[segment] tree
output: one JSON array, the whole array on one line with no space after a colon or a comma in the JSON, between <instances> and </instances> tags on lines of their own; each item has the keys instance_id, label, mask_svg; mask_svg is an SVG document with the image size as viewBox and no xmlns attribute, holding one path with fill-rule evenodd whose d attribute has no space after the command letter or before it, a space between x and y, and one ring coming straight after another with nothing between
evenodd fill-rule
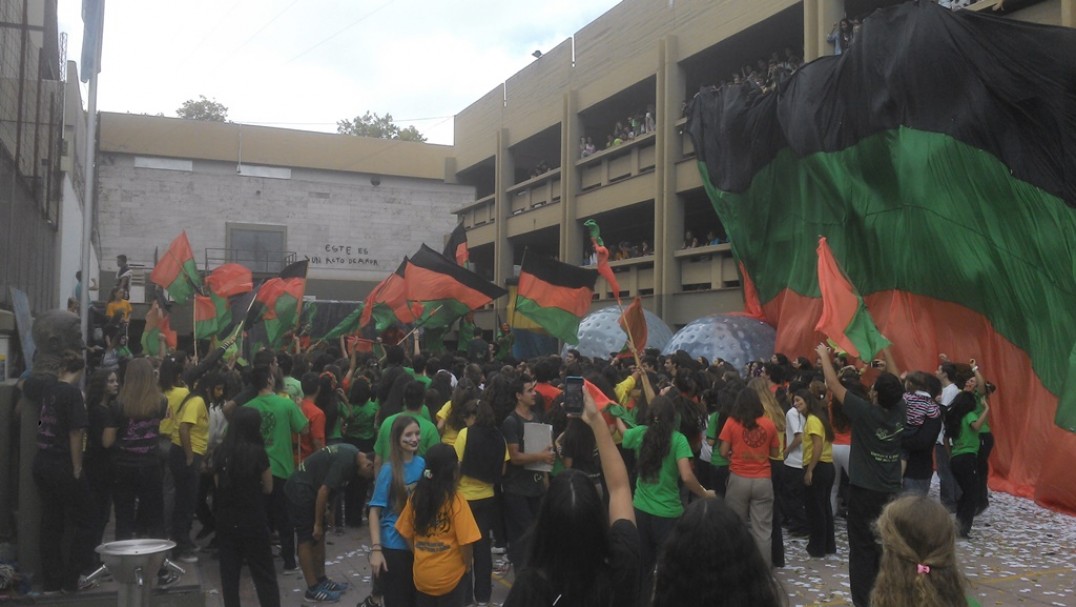
<instances>
[{"instance_id":1,"label":"tree","mask_svg":"<svg viewBox=\"0 0 1076 607\"><path fill-rule=\"evenodd\" d=\"M190 99L184 102L176 111L177 116L184 119L221 122L226 122L227 118L228 108L214 99L207 99L204 95L200 95L198 100Z\"/></svg>"},{"instance_id":2,"label":"tree","mask_svg":"<svg viewBox=\"0 0 1076 607\"><path fill-rule=\"evenodd\" d=\"M340 120L337 124L337 133L385 139L393 139L416 142L425 142L426 138L413 126L402 128L394 123L390 113L386 113L383 117L368 111L363 115L358 116L352 120Z\"/></svg>"}]
</instances>

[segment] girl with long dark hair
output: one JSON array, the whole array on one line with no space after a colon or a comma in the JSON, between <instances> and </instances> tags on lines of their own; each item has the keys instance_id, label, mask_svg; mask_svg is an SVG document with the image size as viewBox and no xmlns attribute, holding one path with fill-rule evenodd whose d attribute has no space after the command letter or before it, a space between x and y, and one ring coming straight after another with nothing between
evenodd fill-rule
<instances>
[{"instance_id":1,"label":"girl with long dark hair","mask_svg":"<svg viewBox=\"0 0 1076 607\"><path fill-rule=\"evenodd\" d=\"M213 462L213 473L216 489L214 496L214 511L219 553L222 596L226 607L240 606L239 587L240 571L244 562L249 567L261 607L280 605L279 592L272 555L264 495L272 493L273 480L261 430L261 415L256 409L241 406L233 414L221 445L216 450Z\"/></svg>"},{"instance_id":2,"label":"girl with long dark hair","mask_svg":"<svg viewBox=\"0 0 1076 607\"><path fill-rule=\"evenodd\" d=\"M659 548L683 511L678 482L682 481L689 491L699 497L715 497L714 491L704 488L697 480L691 466L692 451L687 437L676 429L676 407L672 400L663 395L651 402L647 424L628 429L618 417L617 423L623 435L622 446L634 450L637 458L637 476L634 500L635 516L641 541L641 557L644 575L648 576L653 569Z\"/></svg>"},{"instance_id":3,"label":"girl with long dark hair","mask_svg":"<svg viewBox=\"0 0 1076 607\"><path fill-rule=\"evenodd\" d=\"M584 391L585 410L582 419L594 434L609 497L607 510L593 483L584 473L569 469L554 478L542 502L535 523L530 555L526 566L518 573L504 607L532 607L556 605L579 607L616 607L637 605L640 592L640 540L627 472L609 430L589 393ZM672 407L666 400L660 407ZM686 443L683 435L676 441Z\"/></svg>"},{"instance_id":4,"label":"girl with long dark hair","mask_svg":"<svg viewBox=\"0 0 1076 607\"><path fill-rule=\"evenodd\" d=\"M492 559L490 547L490 535L500 517L498 501L495 495L495 485L500 482L509 454L505 440L500 430L494 423L494 414L488 403L471 400L461 406L466 426L460 430L453 446L461 464L461 477L458 492L466 499L480 531L480 537L473 549L474 560L473 566L464 589L464 601L485 605L490 602L492 591Z\"/></svg>"},{"instance_id":5,"label":"girl with long dark hair","mask_svg":"<svg viewBox=\"0 0 1076 607\"><path fill-rule=\"evenodd\" d=\"M101 543L110 516L112 504L112 489L114 482L114 468L111 455L103 443L105 429L111 425L111 410L120 386L117 372L113 370L98 370L91 376L87 385L86 400L88 423L85 451L83 457L83 464L94 505L95 524L94 531L95 546Z\"/></svg>"},{"instance_id":6,"label":"girl with long dark hair","mask_svg":"<svg viewBox=\"0 0 1076 607\"><path fill-rule=\"evenodd\" d=\"M762 402L757 391L748 387L739 394L728 419L719 436L720 444L719 453L730 460L730 474L725 499L730 508L737 513L745 524L750 520L751 532L768 567L773 565L772 556L773 548L771 544L774 500L770 458L780 453L780 441L777 429L774 424L765 414Z\"/></svg>"},{"instance_id":7,"label":"girl with long dark hair","mask_svg":"<svg viewBox=\"0 0 1076 607\"><path fill-rule=\"evenodd\" d=\"M984 397L981 413L976 412L977 404L974 394L966 389L957 394L951 403L945 419L945 435L951 456L950 467L962 493L957 505L958 532L963 539L969 537L978 503L977 461L980 443L978 434L989 412L989 405Z\"/></svg>"},{"instance_id":8,"label":"girl with long dark hair","mask_svg":"<svg viewBox=\"0 0 1076 607\"><path fill-rule=\"evenodd\" d=\"M427 452L425 469L396 524L397 529L411 547L414 555L413 578L417 592L416 603L417 607L463 607L465 574L471 568L473 544L480 539L480 533L467 502L457 491L459 476L458 458L453 447L445 444L437 444Z\"/></svg>"},{"instance_id":9,"label":"girl with long dark hair","mask_svg":"<svg viewBox=\"0 0 1076 607\"><path fill-rule=\"evenodd\" d=\"M414 557L405 540L396 529L395 524L406 503L410 493L425 469L425 460L418 453L421 431L416 419L408 415L400 415L395 418L390 429L390 455L377 474L373 495L370 501L369 522L371 541L370 563L372 574L378 578L386 607L413 607L415 603L415 589L412 575Z\"/></svg>"},{"instance_id":10,"label":"girl with long dark hair","mask_svg":"<svg viewBox=\"0 0 1076 607\"><path fill-rule=\"evenodd\" d=\"M832 452L833 432L826 407L807 390L799 390L793 396L793 405L805 418L802 448L802 457L804 472L803 482L806 487L804 502L809 532L807 551L810 556L817 558L836 553L834 530L834 518L830 500L830 494L835 475Z\"/></svg>"},{"instance_id":11,"label":"girl with long dark hair","mask_svg":"<svg viewBox=\"0 0 1076 607\"><path fill-rule=\"evenodd\" d=\"M696 605L738 607L777 607L785 604L784 593L741 519L720 499L705 499L693 502L677 522L664 545L658 562L652 603L653 607L681 607L685 605Z\"/></svg>"},{"instance_id":12,"label":"girl with long dark hair","mask_svg":"<svg viewBox=\"0 0 1076 607\"><path fill-rule=\"evenodd\" d=\"M460 431L467 426L466 415L463 404L478 398L479 392L474 383L468 379L461 379L454 390L451 398L436 414L438 429L441 433L441 442L448 445L453 445Z\"/></svg>"}]
</instances>

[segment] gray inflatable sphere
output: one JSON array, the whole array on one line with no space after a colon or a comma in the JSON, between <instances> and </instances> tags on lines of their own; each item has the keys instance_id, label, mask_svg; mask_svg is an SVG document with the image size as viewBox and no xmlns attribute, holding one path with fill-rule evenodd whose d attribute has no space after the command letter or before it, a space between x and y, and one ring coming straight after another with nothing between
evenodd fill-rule
<instances>
[{"instance_id":1,"label":"gray inflatable sphere","mask_svg":"<svg viewBox=\"0 0 1076 607\"><path fill-rule=\"evenodd\" d=\"M584 356L593 358L595 357L608 359L611 353L621 351L628 339L627 333L619 327L620 309L615 306L601 309L588 314L580 323L578 334L580 340L578 346L565 345L562 349L562 356L566 354L568 349L576 349ZM644 315L647 323L648 337L646 347L663 349L672 337L672 330L656 315L644 309Z\"/></svg>"},{"instance_id":2,"label":"gray inflatable sphere","mask_svg":"<svg viewBox=\"0 0 1076 607\"><path fill-rule=\"evenodd\" d=\"M702 355L712 362L719 358L730 363L740 371L750 361L760 359L769 360L774 352L776 332L773 327L763 322L743 316L713 314L694 320L676 333L664 348L662 353L668 355L684 349L695 359Z\"/></svg>"}]
</instances>

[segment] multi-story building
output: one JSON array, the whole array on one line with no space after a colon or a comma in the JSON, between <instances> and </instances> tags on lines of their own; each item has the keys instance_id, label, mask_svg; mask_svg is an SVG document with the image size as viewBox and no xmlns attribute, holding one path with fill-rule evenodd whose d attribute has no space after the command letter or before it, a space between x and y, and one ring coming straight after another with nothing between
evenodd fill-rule
<instances>
[{"instance_id":1,"label":"multi-story building","mask_svg":"<svg viewBox=\"0 0 1076 607\"><path fill-rule=\"evenodd\" d=\"M467 229L472 259L479 272L500 283L513 275L528 250L556 256L565 261L586 264L588 240L582 222L595 218L611 252L622 242L638 249L636 255L613 263L623 295L642 295L645 305L676 327L709 313L741 309L740 276L724 232L704 190L689 137L684 132L683 106L701 87L732 80L735 72L777 53L783 59L787 49L809 61L834 51L827 38L841 16L861 17L878 8L899 3L894 0L669 0L625 0L460 112L455 119L455 158L458 182L474 186L476 199L454 210ZM969 7L1035 23L1076 26L1076 0L983 0ZM628 127L631 116L641 117L633 138L607 148L604 143L619 125ZM599 278L599 303L612 297ZM597 152L583 156L580 149L590 140ZM686 247L692 237L700 246Z\"/></svg>"}]
</instances>

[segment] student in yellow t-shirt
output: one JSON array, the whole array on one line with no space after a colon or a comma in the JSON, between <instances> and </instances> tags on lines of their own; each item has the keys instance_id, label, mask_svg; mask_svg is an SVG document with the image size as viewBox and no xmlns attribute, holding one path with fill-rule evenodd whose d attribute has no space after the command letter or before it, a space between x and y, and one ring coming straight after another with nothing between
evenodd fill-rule
<instances>
[{"instance_id":1,"label":"student in yellow t-shirt","mask_svg":"<svg viewBox=\"0 0 1076 607\"><path fill-rule=\"evenodd\" d=\"M460 430L453 446L461 464L461 476L459 484L459 494L467 501L476 520L481 536L474 548L474 565L471 577L473 584L465 588L464 603L489 603L492 591L492 559L490 549L490 534L498 514L497 502L494 496L494 484L499 481L510 458L506 443L494 420L494 414L489 404L472 399L462 404L466 427Z\"/></svg>"},{"instance_id":2,"label":"student in yellow t-shirt","mask_svg":"<svg viewBox=\"0 0 1076 607\"><path fill-rule=\"evenodd\" d=\"M436 600L436 604L459 605L464 603L466 573L471 567L474 543L482 537L467 501L457 489L459 478L458 458L453 447L441 443L432 447L426 454L423 473L396 524L396 529L411 547L414 555L413 578L420 605L424 599Z\"/></svg>"},{"instance_id":3,"label":"student in yellow t-shirt","mask_svg":"<svg viewBox=\"0 0 1076 607\"><path fill-rule=\"evenodd\" d=\"M172 444L169 454L169 467L172 473L175 487L175 499L170 526L172 539L177 542L177 556L185 562L197 562L196 547L189 537L198 493L200 475L208 444L209 426L209 411L206 403L211 398L204 393L204 382L200 382L195 390L180 400L175 410L171 407L172 395L168 393ZM172 392L182 389L177 387Z\"/></svg>"},{"instance_id":4,"label":"student in yellow t-shirt","mask_svg":"<svg viewBox=\"0 0 1076 607\"><path fill-rule=\"evenodd\" d=\"M133 309L129 301L124 298L124 291L120 288L116 288L111 291L110 299L106 306L106 317L111 321L119 319L124 322L128 322Z\"/></svg>"},{"instance_id":5,"label":"student in yellow t-shirt","mask_svg":"<svg viewBox=\"0 0 1076 607\"><path fill-rule=\"evenodd\" d=\"M833 432L825 405L807 390L800 390L793 396L793 405L805 418L802 447L805 491L804 497L809 533L807 551L810 556L817 558L836 553L833 513L829 497L835 477L832 453Z\"/></svg>"},{"instance_id":6,"label":"student in yellow t-shirt","mask_svg":"<svg viewBox=\"0 0 1076 607\"><path fill-rule=\"evenodd\" d=\"M463 404L478 398L479 392L472 380L464 379L459 381L453 392L452 398L444 404L436 414L438 429L441 433L441 442L450 446L454 445L459 432L467 426L466 416L463 410Z\"/></svg>"}]
</instances>

